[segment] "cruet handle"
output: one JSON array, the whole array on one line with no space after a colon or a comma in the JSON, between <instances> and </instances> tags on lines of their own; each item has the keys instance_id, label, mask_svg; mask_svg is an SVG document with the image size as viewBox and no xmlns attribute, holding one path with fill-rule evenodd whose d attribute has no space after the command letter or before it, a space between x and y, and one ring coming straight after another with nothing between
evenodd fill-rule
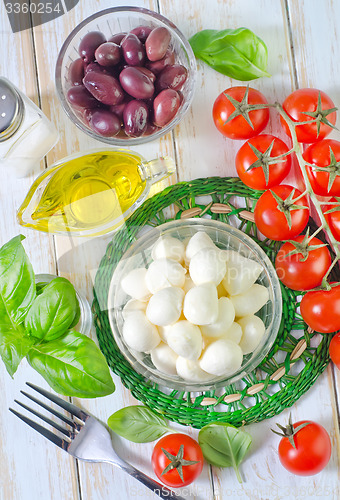
<instances>
[{"instance_id":1,"label":"cruet handle","mask_svg":"<svg viewBox=\"0 0 340 500\"><path fill-rule=\"evenodd\" d=\"M168 177L176 172L176 165L173 159L169 157L165 156L143 163L145 171L145 175L148 180L153 184L158 182Z\"/></svg>"}]
</instances>

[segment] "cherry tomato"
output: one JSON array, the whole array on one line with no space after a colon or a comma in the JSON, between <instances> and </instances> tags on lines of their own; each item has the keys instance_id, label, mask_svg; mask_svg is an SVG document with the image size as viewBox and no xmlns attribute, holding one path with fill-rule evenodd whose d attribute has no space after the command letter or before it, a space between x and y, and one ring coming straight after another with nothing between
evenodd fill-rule
<instances>
[{"instance_id":1,"label":"cherry tomato","mask_svg":"<svg viewBox=\"0 0 340 500\"><path fill-rule=\"evenodd\" d=\"M334 336L331 341L329 347L329 354L331 359L338 369L340 369L340 332L335 335Z\"/></svg>"},{"instance_id":2,"label":"cherry tomato","mask_svg":"<svg viewBox=\"0 0 340 500\"><path fill-rule=\"evenodd\" d=\"M291 239L297 236L305 227L309 218L309 211L307 198L304 196L295 202L292 208L301 206L306 208L288 209L291 202L302 194L298 189L288 185L278 185L262 194L256 204L254 213L255 219L255 223L261 233L272 240L282 240ZM282 200L280 210L280 205L275 196ZM288 223L291 219L291 225Z\"/></svg>"},{"instance_id":3,"label":"cherry tomato","mask_svg":"<svg viewBox=\"0 0 340 500\"><path fill-rule=\"evenodd\" d=\"M277 157L289 151L287 145L280 139L268 134L263 134L255 137L249 140L241 147L236 156L235 161L238 174L244 184L254 189L262 190L278 184L287 176L291 166L291 155L287 155L275 162L272 157Z\"/></svg>"},{"instance_id":4,"label":"cherry tomato","mask_svg":"<svg viewBox=\"0 0 340 500\"><path fill-rule=\"evenodd\" d=\"M307 249L308 253L304 254L299 252L292 255L286 255L291 252L298 249L292 242L287 242L283 244L277 254L275 262L275 266L277 274L282 283L293 290L309 290L321 285L323 278L330 266L332 261L330 253L326 246L319 248L312 249L313 246L318 246L324 243L317 238L313 238L308 242ZM300 244L304 242L305 236L301 235L291 241Z\"/></svg>"},{"instance_id":5,"label":"cherry tomato","mask_svg":"<svg viewBox=\"0 0 340 500\"><path fill-rule=\"evenodd\" d=\"M286 98L282 105L284 110L294 122L304 122L313 120L318 117L318 122L313 122L302 125L297 125L295 129L297 136L297 140L302 143L312 143L323 139L331 132L332 128L326 121L334 125L336 121L336 112L334 104L327 94L317 89L304 88L295 91ZM290 136L289 128L284 119L280 117L281 123L286 133ZM319 122L319 132L318 129L318 124Z\"/></svg>"},{"instance_id":6,"label":"cherry tomato","mask_svg":"<svg viewBox=\"0 0 340 500\"><path fill-rule=\"evenodd\" d=\"M160 439L155 446L152 455L152 465L155 473L160 480L165 484L172 487L183 487L193 482L201 473L203 466L203 456L202 451L198 443L188 435L180 433L175 434L169 434ZM169 470L162 474L167 467L174 461L174 466L177 459L177 465L177 466ZM184 464L188 461L196 462L189 465ZM183 461L183 465L178 465L181 460ZM183 451L183 457L180 456ZM170 459L171 455L174 458ZM181 472L183 477L181 479Z\"/></svg>"},{"instance_id":7,"label":"cherry tomato","mask_svg":"<svg viewBox=\"0 0 340 500\"><path fill-rule=\"evenodd\" d=\"M333 235L337 240L338 241L340 241L340 202L339 205L339 210L332 212L327 214L326 212L336 207L336 205L328 205L323 208L324 213L326 220ZM336 198L335 200L334 198L329 201L332 202L336 202Z\"/></svg>"},{"instance_id":8,"label":"cherry tomato","mask_svg":"<svg viewBox=\"0 0 340 500\"><path fill-rule=\"evenodd\" d=\"M247 139L259 134L265 127L269 120L269 110L267 107L262 109L251 109L251 105L258 105L269 104L262 93L255 89L243 86L237 86L227 89L219 95L215 101L213 108L213 118L215 125L220 132L225 136L232 139ZM234 117L232 115L236 110L235 106L240 108L244 115L240 114ZM248 121L243 117L247 117Z\"/></svg>"},{"instance_id":9,"label":"cherry tomato","mask_svg":"<svg viewBox=\"0 0 340 500\"><path fill-rule=\"evenodd\" d=\"M325 168L325 171L318 170L306 164L306 170L314 193L321 196L340 196L340 142L335 140L326 139L310 145L305 151L303 155L304 159L309 163L314 164L316 167ZM329 170L336 169L335 172L334 178L330 177ZM336 166L339 161L339 167Z\"/></svg>"},{"instance_id":10,"label":"cherry tomato","mask_svg":"<svg viewBox=\"0 0 340 500\"><path fill-rule=\"evenodd\" d=\"M331 443L329 435L322 425L308 420L303 420L292 424L293 430L306 423L308 424L296 431L290 439L294 439L295 449L288 437L283 437L279 444L278 451L281 464L289 471L296 475L307 476L316 474L323 470L329 461L331 454Z\"/></svg>"},{"instance_id":11,"label":"cherry tomato","mask_svg":"<svg viewBox=\"0 0 340 500\"><path fill-rule=\"evenodd\" d=\"M340 330L340 285L332 287L330 290L308 291L303 297L300 304L300 308L301 314L305 322L315 331L323 333L332 333Z\"/></svg>"}]
</instances>

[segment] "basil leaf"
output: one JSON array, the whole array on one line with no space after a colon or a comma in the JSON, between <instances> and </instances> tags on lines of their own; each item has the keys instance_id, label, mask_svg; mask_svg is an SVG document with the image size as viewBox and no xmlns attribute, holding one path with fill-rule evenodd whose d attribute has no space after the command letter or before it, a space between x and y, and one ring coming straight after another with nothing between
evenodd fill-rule
<instances>
[{"instance_id":1,"label":"basil leaf","mask_svg":"<svg viewBox=\"0 0 340 500\"><path fill-rule=\"evenodd\" d=\"M23 320L36 295L34 274L33 269L26 254L21 242L24 237L21 235L15 237L0 248L0 294L6 309L5 313L10 319L14 326L20 324Z\"/></svg>"},{"instance_id":2,"label":"basil leaf","mask_svg":"<svg viewBox=\"0 0 340 500\"><path fill-rule=\"evenodd\" d=\"M30 365L43 376L43 377L54 390L59 393L68 396L74 396L82 398L91 398L108 395L114 392L115 386L110 374L105 358L93 340L73 330L69 330L64 336L52 341L34 345L28 353L27 358Z\"/></svg>"},{"instance_id":3,"label":"basil leaf","mask_svg":"<svg viewBox=\"0 0 340 500\"><path fill-rule=\"evenodd\" d=\"M188 40L196 57L204 61L214 69L221 73L237 80L246 81L265 76L272 76L266 71L268 55L265 43L250 30L246 28L239 28L234 30L230 29L222 30L204 30L197 33Z\"/></svg>"},{"instance_id":4,"label":"basil leaf","mask_svg":"<svg viewBox=\"0 0 340 500\"><path fill-rule=\"evenodd\" d=\"M204 457L209 463L218 467L233 467L240 483L242 482L238 467L244 458L252 441L251 435L229 424L216 422L216 423L209 424L201 429L198 436L198 441L201 447Z\"/></svg>"},{"instance_id":5,"label":"basil leaf","mask_svg":"<svg viewBox=\"0 0 340 500\"><path fill-rule=\"evenodd\" d=\"M33 339L27 336L24 336L15 331L11 331L5 332L1 331L0 334L0 354L3 361L5 365L7 371L12 378L16 371L21 361L27 354L31 348L34 343Z\"/></svg>"},{"instance_id":6,"label":"basil leaf","mask_svg":"<svg viewBox=\"0 0 340 500\"><path fill-rule=\"evenodd\" d=\"M129 406L119 410L110 416L107 423L110 428L116 433L124 438L136 443L144 443L153 441L159 438L166 433L170 431L166 424L166 420L161 416L156 414L149 409L140 405L135 406Z\"/></svg>"},{"instance_id":7,"label":"basil leaf","mask_svg":"<svg viewBox=\"0 0 340 500\"><path fill-rule=\"evenodd\" d=\"M30 335L36 338L46 341L54 340L64 334L72 325L77 316L79 310L79 306L75 290L72 284L66 278L57 277L44 287L42 291L34 301L25 319L25 327Z\"/></svg>"}]
</instances>

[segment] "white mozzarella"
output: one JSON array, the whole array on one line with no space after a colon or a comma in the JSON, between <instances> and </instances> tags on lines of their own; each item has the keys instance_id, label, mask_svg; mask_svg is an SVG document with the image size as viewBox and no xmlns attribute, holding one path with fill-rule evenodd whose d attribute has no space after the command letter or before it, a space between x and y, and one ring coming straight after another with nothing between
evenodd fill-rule
<instances>
[{"instance_id":1,"label":"white mozzarella","mask_svg":"<svg viewBox=\"0 0 340 500\"><path fill-rule=\"evenodd\" d=\"M237 344L239 344L242 336L242 329L239 323L237 322L233 322L229 329L223 335L221 338L231 340Z\"/></svg>"},{"instance_id":2,"label":"white mozzarella","mask_svg":"<svg viewBox=\"0 0 340 500\"><path fill-rule=\"evenodd\" d=\"M200 368L198 361L189 360L181 356L178 356L176 363L177 374L184 379L188 381L195 382L204 382L212 378L211 374L209 374Z\"/></svg>"},{"instance_id":3,"label":"white mozzarella","mask_svg":"<svg viewBox=\"0 0 340 500\"><path fill-rule=\"evenodd\" d=\"M152 262L147 270L145 278L146 285L149 291L153 294L162 289L171 286L181 287L184 285L186 270L181 264L174 260L168 259L159 259Z\"/></svg>"},{"instance_id":4,"label":"white mozzarella","mask_svg":"<svg viewBox=\"0 0 340 500\"><path fill-rule=\"evenodd\" d=\"M121 286L124 291L133 298L139 300L144 301L148 299L151 295L146 283L146 278L147 270L144 268L135 268L127 273L121 281Z\"/></svg>"},{"instance_id":5,"label":"white mozzarella","mask_svg":"<svg viewBox=\"0 0 340 500\"><path fill-rule=\"evenodd\" d=\"M233 305L230 299L226 297L221 297L218 301L218 314L217 319L213 323L201 326L202 334L208 337L219 337L225 334L231 326L235 318L235 310Z\"/></svg>"},{"instance_id":6,"label":"white mozzarella","mask_svg":"<svg viewBox=\"0 0 340 500\"><path fill-rule=\"evenodd\" d=\"M242 331L242 336L239 344L244 354L247 354L253 352L259 344L265 332L265 326L262 320L258 317L254 315L250 315L238 319L238 323L241 327Z\"/></svg>"},{"instance_id":7,"label":"white mozzarella","mask_svg":"<svg viewBox=\"0 0 340 500\"><path fill-rule=\"evenodd\" d=\"M147 302L145 302L135 299L130 299L125 305L122 311L122 315L125 320L127 316L127 315L136 311L141 311L145 312L147 306Z\"/></svg>"},{"instance_id":8,"label":"white mozzarella","mask_svg":"<svg viewBox=\"0 0 340 500\"><path fill-rule=\"evenodd\" d=\"M251 259L246 258L235 251L230 250L226 250L221 252L226 264L226 273L222 283L227 292L231 295L237 295L245 292L253 285L260 275L263 270L262 265Z\"/></svg>"},{"instance_id":9,"label":"white mozzarella","mask_svg":"<svg viewBox=\"0 0 340 500\"><path fill-rule=\"evenodd\" d=\"M191 360L197 360L201 354L202 348L202 336L199 327L185 320L182 320L170 326L167 332L167 341L172 350L176 352L180 356L184 357Z\"/></svg>"},{"instance_id":10,"label":"white mozzarella","mask_svg":"<svg viewBox=\"0 0 340 500\"><path fill-rule=\"evenodd\" d=\"M153 295L151 297L146 309L146 315L150 322L159 326L165 326L173 324L180 318L184 296L184 292L181 288L175 287L168 287L160 290Z\"/></svg>"},{"instance_id":11,"label":"white mozzarella","mask_svg":"<svg viewBox=\"0 0 340 500\"><path fill-rule=\"evenodd\" d=\"M172 375L176 375L177 373L176 367L176 363L178 356L167 344L162 342L150 352L152 362L157 369L167 374Z\"/></svg>"},{"instance_id":12,"label":"white mozzarella","mask_svg":"<svg viewBox=\"0 0 340 500\"><path fill-rule=\"evenodd\" d=\"M185 296L184 300L183 311L184 315L188 321L196 325L206 325L212 323L217 320L218 314L218 298L216 286L210 283L207 283L202 285L196 286L190 289Z\"/></svg>"},{"instance_id":13,"label":"white mozzarella","mask_svg":"<svg viewBox=\"0 0 340 500\"><path fill-rule=\"evenodd\" d=\"M237 371L241 366L243 358L243 354L241 349L234 341L223 339L218 339L207 346L207 347L203 353L199 362L200 367L205 371L214 375L219 376L230 375Z\"/></svg>"},{"instance_id":14,"label":"white mozzarella","mask_svg":"<svg viewBox=\"0 0 340 500\"><path fill-rule=\"evenodd\" d=\"M236 317L241 317L254 314L258 311L265 305L269 298L269 294L268 290L265 286L254 283L248 290L242 294L238 295L230 296L230 299L234 305Z\"/></svg>"},{"instance_id":15,"label":"white mozzarella","mask_svg":"<svg viewBox=\"0 0 340 500\"><path fill-rule=\"evenodd\" d=\"M186 247L185 253L186 261L190 261L195 254L202 249L208 247L212 248L216 248L215 244L207 234L203 231L199 231L193 235L189 240Z\"/></svg>"},{"instance_id":16,"label":"white mozzarella","mask_svg":"<svg viewBox=\"0 0 340 500\"><path fill-rule=\"evenodd\" d=\"M221 257L221 251L216 247L214 248L204 248L198 251L192 258L189 265L189 274L195 285L200 285L206 283L212 283L217 286L222 280L226 273L226 263Z\"/></svg>"},{"instance_id":17,"label":"white mozzarella","mask_svg":"<svg viewBox=\"0 0 340 500\"><path fill-rule=\"evenodd\" d=\"M125 341L129 347L139 352L148 352L155 348L161 341L157 328L148 320L142 311L135 311L134 313L128 315L123 325L122 333Z\"/></svg>"},{"instance_id":18,"label":"white mozzarella","mask_svg":"<svg viewBox=\"0 0 340 500\"><path fill-rule=\"evenodd\" d=\"M155 243L152 249L151 254L153 260L161 259L165 258L174 260L180 262L184 260L185 249L184 245L182 241L176 238L168 236L161 236Z\"/></svg>"}]
</instances>

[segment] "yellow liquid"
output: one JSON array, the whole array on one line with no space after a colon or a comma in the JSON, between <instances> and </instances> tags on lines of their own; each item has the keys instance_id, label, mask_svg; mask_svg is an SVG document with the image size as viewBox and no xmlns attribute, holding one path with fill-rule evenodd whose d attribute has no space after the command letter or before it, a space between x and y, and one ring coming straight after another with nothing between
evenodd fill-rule
<instances>
[{"instance_id":1,"label":"yellow liquid","mask_svg":"<svg viewBox=\"0 0 340 500\"><path fill-rule=\"evenodd\" d=\"M21 225L47 232L84 231L113 223L113 227L119 223L119 219L137 200L144 191L146 183L142 178L140 169L141 161L140 157L132 153L116 151L94 153L68 161L49 170L35 181L18 212L18 219Z\"/></svg>"}]
</instances>

